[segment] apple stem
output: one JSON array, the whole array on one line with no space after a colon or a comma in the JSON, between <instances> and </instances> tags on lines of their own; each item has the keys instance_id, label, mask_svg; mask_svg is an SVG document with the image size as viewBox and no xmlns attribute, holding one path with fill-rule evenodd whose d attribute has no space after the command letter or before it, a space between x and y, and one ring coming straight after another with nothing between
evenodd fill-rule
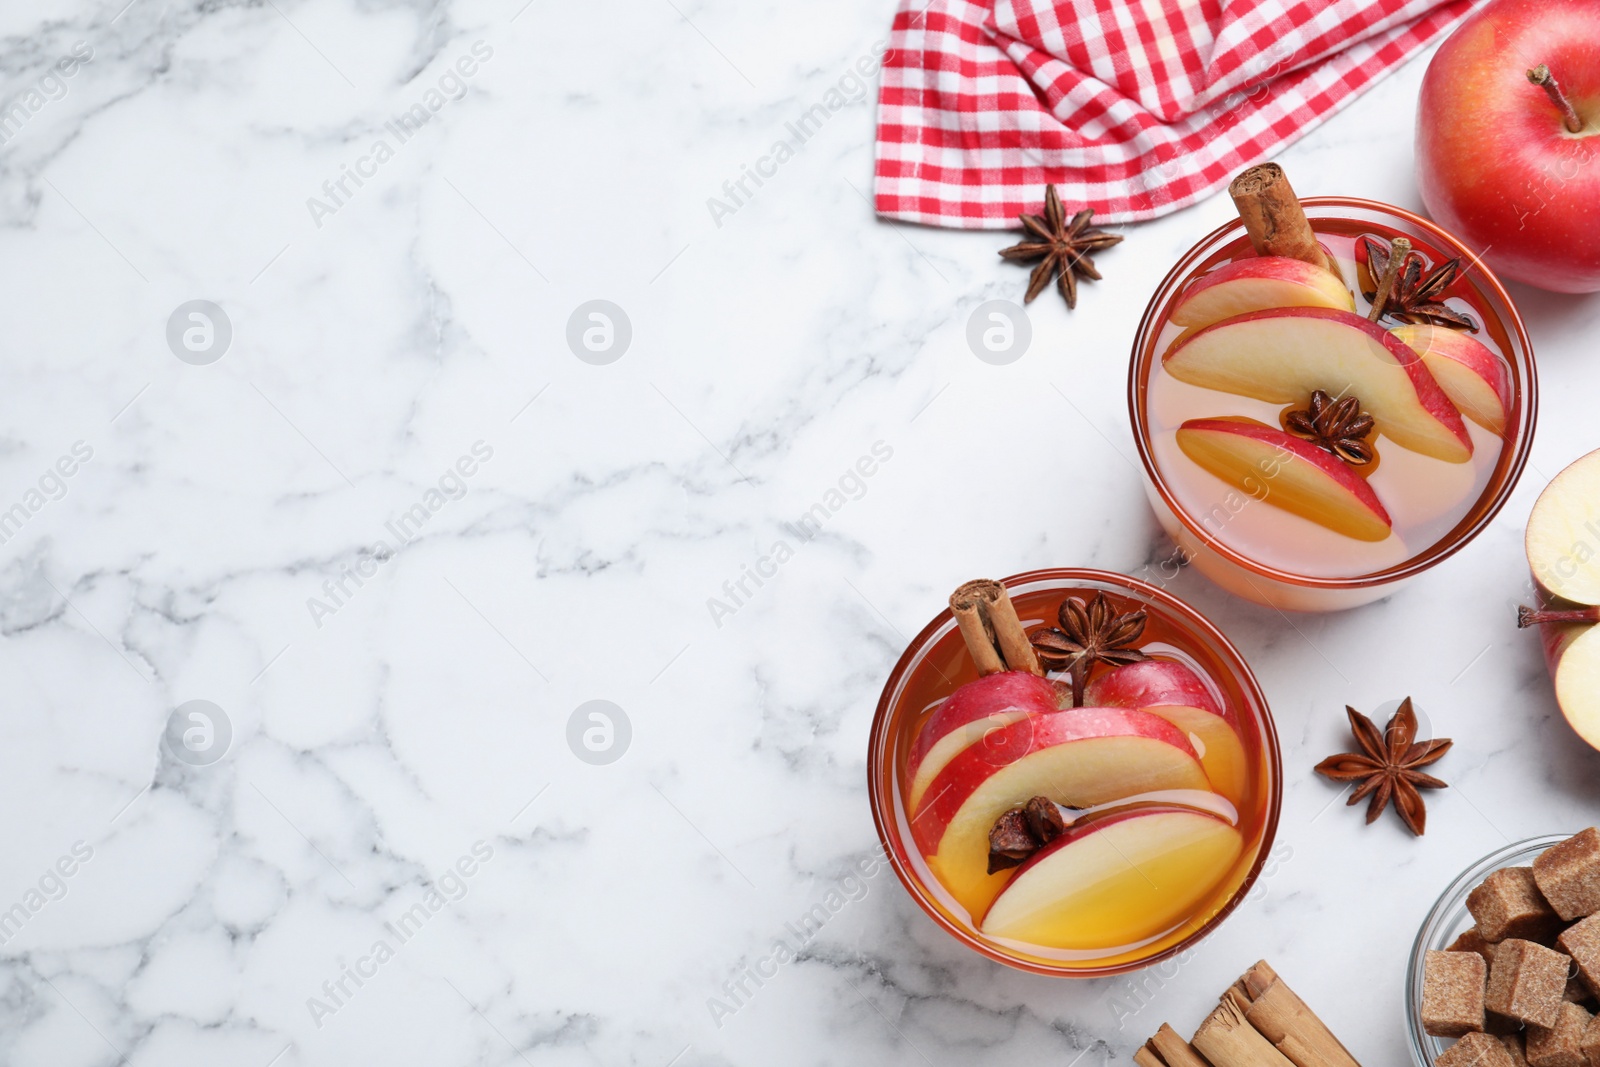
<instances>
[{"instance_id":1,"label":"apple stem","mask_svg":"<svg viewBox=\"0 0 1600 1067\"><path fill-rule=\"evenodd\" d=\"M1389 258L1382 277L1378 281L1371 308L1368 315L1369 321L1375 322L1379 321L1392 294L1404 263L1412 249L1411 241L1404 237L1396 237L1391 244Z\"/></svg>"},{"instance_id":2,"label":"apple stem","mask_svg":"<svg viewBox=\"0 0 1600 1067\"><path fill-rule=\"evenodd\" d=\"M1549 623L1600 623L1600 606L1589 606L1575 609L1551 611L1545 610L1536 610L1522 605L1518 610L1518 627L1522 628Z\"/></svg>"},{"instance_id":3,"label":"apple stem","mask_svg":"<svg viewBox=\"0 0 1600 1067\"><path fill-rule=\"evenodd\" d=\"M1529 81L1543 89L1557 108L1561 112L1566 129L1573 134L1581 133L1585 127L1584 121L1561 89L1555 77L1546 64L1541 64L1526 73Z\"/></svg>"}]
</instances>

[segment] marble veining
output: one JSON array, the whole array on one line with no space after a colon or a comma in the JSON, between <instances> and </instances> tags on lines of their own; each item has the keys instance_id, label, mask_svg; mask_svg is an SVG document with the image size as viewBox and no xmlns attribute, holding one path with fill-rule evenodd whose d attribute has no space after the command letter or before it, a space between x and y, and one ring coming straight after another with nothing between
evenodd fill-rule
<instances>
[{"instance_id":1,"label":"marble veining","mask_svg":"<svg viewBox=\"0 0 1600 1067\"><path fill-rule=\"evenodd\" d=\"M1162 1021L1192 1029L1221 987L1266 956L1369 1063L1405 1063L1401 990L1408 945L1430 903L1460 868L1508 840L1595 823L1598 758L1578 744L1556 711L1534 641L1511 626L1527 587L1520 528L1543 481L1591 446L1596 301L1519 290L1546 386L1532 467L1510 508L1451 563L1380 604L1339 616L1284 619L1174 570L1137 478L1124 401L1127 354L1143 303L1177 255L1230 214L1225 197L1126 232L1071 315L1049 294L1032 305L1029 351L1004 367L975 358L967 321L985 300L1019 298L1026 274L994 255L1005 240L878 223L871 213L873 55L892 13L883 5L690 2L67 0L0 11L0 240L7 378L0 435L0 812L0 1063L15 1065L921 1064L1120 1063ZM1214 619L1255 667L1277 716L1288 776L1277 853L1255 897L1184 960L1126 979L1066 984L1006 970L960 948L917 911L881 860L866 805L864 753L876 692L901 649L963 578L1078 564L1158 577ZM1369 829L1309 767L1344 744L1343 704L1372 711L1407 694L1455 745L1421 842L1389 819ZM1281 157L1303 194L1355 194L1418 208L1409 147L1424 57L1404 68Z\"/></svg>"}]
</instances>

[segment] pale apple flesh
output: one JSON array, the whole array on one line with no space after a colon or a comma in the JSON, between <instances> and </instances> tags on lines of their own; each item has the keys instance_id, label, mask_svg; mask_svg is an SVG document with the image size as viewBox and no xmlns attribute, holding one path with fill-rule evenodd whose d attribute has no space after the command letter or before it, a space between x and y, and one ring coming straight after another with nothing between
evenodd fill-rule
<instances>
[{"instance_id":1,"label":"pale apple flesh","mask_svg":"<svg viewBox=\"0 0 1600 1067\"><path fill-rule=\"evenodd\" d=\"M1225 714L1217 698L1201 677L1187 665L1173 660L1150 658L1142 661L1117 667L1094 679L1085 690L1084 700L1087 705L1141 708L1150 708L1156 705L1177 705L1197 707L1219 716Z\"/></svg>"},{"instance_id":2,"label":"pale apple flesh","mask_svg":"<svg viewBox=\"0 0 1600 1067\"><path fill-rule=\"evenodd\" d=\"M1568 466L1555 476L1536 501L1526 526L1525 548L1535 582L1552 596L1581 605L1600 605L1600 452L1592 452Z\"/></svg>"},{"instance_id":3,"label":"pale apple flesh","mask_svg":"<svg viewBox=\"0 0 1600 1067\"><path fill-rule=\"evenodd\" d=\"M1158 705L1144 708L1150 713L1166 719L1184 733L1199 756L1201 764L1214 790L1239 808L1245 807L1245 799L1250 789L1250 770L1246 752L1238 732L1228 720L1205 709L1178 705Z\"/></svg>"},{"instance_id":4,"label":"pale apple flesh","mask_svg":"<svg viewBox=\"0 0 1600 1067\"><path fill-rule=\"evenodd\" d=\"M1600 626L1600 525L1600 450L1585 455L1560 472L1541 493L1532 510L1526 532L1525 546L1531 572L1540 593L1541 609L1519 625L1538 624L1545 657L1553 682L1558 705L1573 730L1589 745L1600 750Z\"/></svg>"},{"instance_id":5,"label":"pale apple flesh","mask_svg":"<svg viewBox=\"0 0 1600 1067\"><path fill-rule=\"evenodd\" d=\"M1600 750L1600 632L1593 624L1576 630L1575 634L1558 644L1552 664L1552 674L1557 701L1568 723L1584 742Z\"/></svg>"},{"instance_id":6,"label":"pale apple flesh","mask_svg":"<svg viewBox=\"0 0 1600 1067\"><path fill-rule=\"evenodd\" d=\"M1163 357L1163 366L1179 381L1274 403L1304 405L1316 389L1335 397L1355 396L1376 422L1377 431L1401 446L1449 462L1466 462L1472 455L1471 439L1460 415L1415 350L1383 328L1352 312L1322 308L1297 307L1254 312L1220 322L1179 340Z\"/></svg>"},{"instance_id":7,"label":"pale apple flesh","mask_svg":"<svg viewBox=\"0 0 1600 1067\"><path fill-rule=\"evenodd\" d=\"M1185 292L1169 317L1171 322L1181 327L1200 328L1246 313L1282 307L1317 307L1355 311L1354 297L1341 279L1325 268L1287 257L1263 256L1235 260L1201 277Z\"/></svg>"},{"instance_id":8,"label":"pale apple flesh","mask_svg":"<svg viewBox=\"0 0 1600 1067\"><path fill-rule=\"evenodd\" d=\"M1253 496L1256 501L1285 510L1355 539L1370 542L1384 541L1392 532L1392 521L1371 487L1343 461L1311 443L1247 418L1190 419L1177 430L1177 443L1184 454L1208 472Z\"/></svg>"},{"instance_id":9,"label":"pale apple flesh","mask_svg":"<svg viewBox=\"0 0 1600 1067\"><path fill-rule=\"evenodd\" d=\"M1059 691L1050 681L1025 671L1008 671L980 678L958 688L937 708L917 736L908 757L908 767L911 777L907 803L910 810L916 810L928 786L954 757L969 746L994 738L996 731L1033 713L1057 709L1060 704Z\"/></svg>"},{"instance_id":10,"label":"pale apple flesh","mask_svg":"<svg viewBox=\"0 0 1600 1067\"><path fill-rule=\"evenodd\" d=\"M1406 325L1393 329L1393 333L1419 354L1439 385L1461 413L1496 434L1505 435L1513 403L1513 395L1510 369L1502 359L1468 333L1435 325Z\"/></svg>"},{"instance_id":11,"label":"pale apple flesh","mask_svg":"<svg viewBox=\"0 0 1600 1067\"><path fill-rule=\"evenodd\" d=\"M1186 918L1226 876L1243 852L1243 837L1235 827L1210 815L1179 809L1134 811L1073 828L1027 860L985 913L979 929L987 936L1060 949L1108 949L1135 945L1165 932Z\"/></svg>"},{"instance_id":12,"label":"pale apple flesh","mask_svg":"<svg viewBox=\"0 0 1600 1067\"><path fill-rule=\"evenodd\" d=\"M1000 767L972 747L957 756L934 781L911 821L914 839L941 884L971 914L980 915L1007 880L1009 872L987 873L988 835L999 815L1039 795L1068 807L1087 808L1146 793L1176 789L1209 790L1211 785L1189 740L1167 720L1150 713L1128 709L1076 708L1041 714L1003 728L1020 736L1000 741L1002 751L1027 749L1027 753Z\"/></svg>"}]
</instances>

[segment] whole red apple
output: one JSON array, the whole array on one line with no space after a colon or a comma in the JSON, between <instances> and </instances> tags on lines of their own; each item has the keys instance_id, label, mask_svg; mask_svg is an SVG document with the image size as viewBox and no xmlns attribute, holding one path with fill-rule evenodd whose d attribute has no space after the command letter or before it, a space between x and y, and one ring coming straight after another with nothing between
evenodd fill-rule
<instances>
[{"instance_id":1,"label":"whole red apple","mask_svg":"<svg viewBox=\"0 0 1600 1067\"><path fill-rule=\"evenodd\" d=\"M1600 3L1595 0L1493 0L1467 20L1440 48L1426 73L1421 93L1416 148L1418 177L1424 202L1434 219L1480 253L1497 273L1546 289L1565 292L1600 291Z\"/></svg>"}]
</instances>

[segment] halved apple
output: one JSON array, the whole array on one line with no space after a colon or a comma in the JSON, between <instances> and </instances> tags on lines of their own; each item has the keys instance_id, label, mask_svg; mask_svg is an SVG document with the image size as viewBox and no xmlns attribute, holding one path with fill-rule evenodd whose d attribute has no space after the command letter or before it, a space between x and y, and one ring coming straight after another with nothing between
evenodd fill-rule
<instances>
[{"instance_id":1,"label":"halved apple","mask_svg":"<svg viewBox=\"0 0 1600 1067\"><path fill-rule=\"evenodd\" d=\"M1352 312L1323 308L1297 307L1254 312L1220 322L1180 340L1162 357L1165 368L1180 381L1273 403L1304 404L1315 389L1337 397L1354 395L1376 422L1378 431L1400 446L1450 462L1464 462L1472 456L1472 443L1461 416L1415 350L1392 333Z\"/></svg>"},{"instance_id":2,"label":"halved apple","mask_svg":"<svg viewBox=\"0 0 1600 1067\"><path fill-rule=\"evenodd\" d=\"M1600 750L1600 509L1600 454L1597 450L1578 459L1556 475L1534 503L1527 525L1525 546L1530 568L1539 592L1539 609L1523 608L1519 613L1519 626L1538 625L1558 703L1569 724L1587 744Z\"/></svg>"},{"instance_id":3,"label":"halved apple","mask_svg":"<svg viewBox=\"0 0 1600 1067\"><path fill-rule=\"evenodd\" d=\"M990 753L970 746L955 757L931 783L911 822L913 837L941 884L974 916L981 914L1006 880L1008 872L987 873L988 835L998 816L1038 795L1064 805L1085 808L1154 791L1180 789L1208 790L1211 785L1188 738L1168 721L1149 712L1116 708L1073 708L1039 714L1003 728L992 740ZM1016 753L1010 761L997 766L991 752Z\"/></svg>"},{"instance_id":4,"label":"halved apple","mask_svg":"<svg viewBox=\"0 0 1600 1067\"><path fill-rule=\"evenodd\" d=\"M1431 325L1403 325L1392 330L1393 334L1417 352L1446 394L1462 414L1497 434L1504 434L1513 402L1511 375L1508 365L1487 347L1465 332Z\"/></svg>"},{"instance_id":5,"label":"halved apple","mask_svg":"<svg viewBox=\"0 0 1600 1067\"><path fill-rule=\"evenodd\" d=\"M1213 816L1179 808L1154 808L1110 815L1070 829L1023 864L990 906L979 927L984 935L1059 949L1107 949L1135 945L1163 933L1188 916L1224 878L1243 852L1243 838L1236 828Z\"/></svg>"},{"instance_id":6,"label":"halved apple","mask_svg":"<svg viewBox=\"0 0 1600 1067\"><path fill-rule=\"evenodd\" d=\"M1198 279L1186 291L1170 315L1170 321L1179 326L1199 328L1246 313L1274 308L1297 307L1317 307L1355 311L1354 296L1340 279L1327 269L1288 257L1262 256L1235 260Z\"/></svg>"},{"instance_id":7,"label":"halved apple","mask_svg":"<svg viewBox=\"0 0 1600 1067\"><path fill-rule=\"evenodd\" d=\"M1220 717L1225 713L1211 690L1194 670L1179 661L1152 658L1117 667L1092 681L1085 691L1084 700L1087 705L1141 708L1150 708L1156 705L1181 705L1202 708Z\"/></svg>"},{"instance_id":8,"label":"halved apple","mask_svg":"<svg viewBox=\"0 0 1600 1067\"><path fill-rule=\"evenodd\" d=\"M1056 710L1061 706L1056 685L1043 678L1024 671L1008 671L983 677L959 687L937 708L917 736L908 757L908 770L912 778L907 801L909 809L915 811L928 786L949 761L968 746L996 738L999 729L1034 713Z\"/></svg>"},{"instance_id":9,"label":"halved apple","mask_svg":"<svg viewBox=\"0 0 1600 1067\"><path fill-rule=\"evenodd\" d=\"M1182 452L1209 473L1247 492L1258 501L1286 510L1357 540L1373 542L1387 540L1392 530L1391 518L1368 483L1335 456L1308 442L1248 418L1190 419L1175 434Z\"/></svg>"}]
</instances>

